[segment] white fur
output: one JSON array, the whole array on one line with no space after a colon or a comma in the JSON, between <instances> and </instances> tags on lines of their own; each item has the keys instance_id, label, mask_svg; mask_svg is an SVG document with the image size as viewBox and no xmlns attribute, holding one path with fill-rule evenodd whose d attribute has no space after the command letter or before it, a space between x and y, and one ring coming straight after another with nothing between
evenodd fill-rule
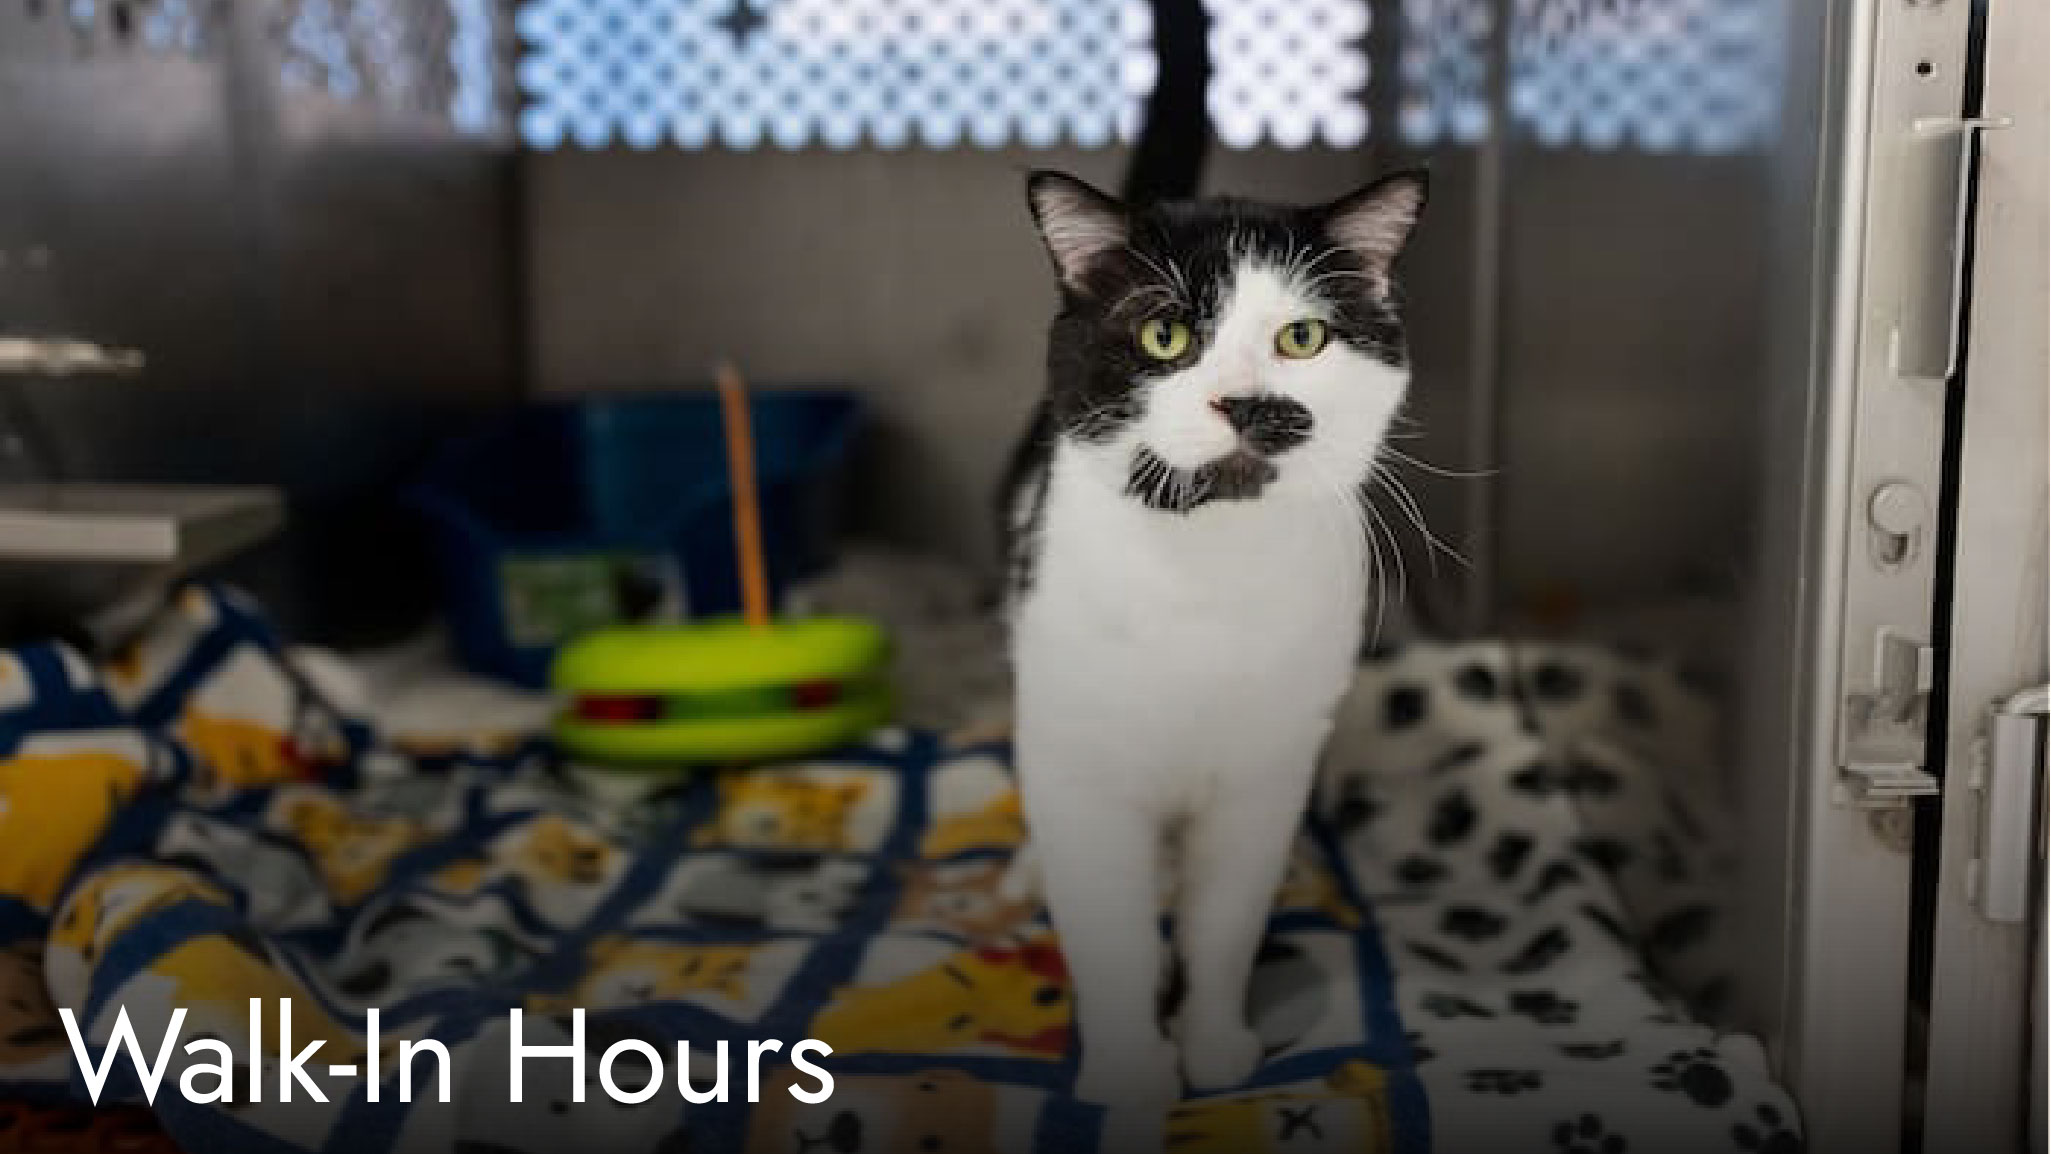
<instances>
[{"instance_id":1,"label":"white fur","mask_svg":"<svg viewBox=\"0 0 2051 1154\"><path fill-rule=\"evenodd\" d=\"M1286 270L1243 264L1197 362L1169 378L1144 385L1144 414L1105 445L1058 439L1049 468L1034 581L1013 607L1018 755L1024 801L1048 902L1076 989L1083 1062L1077 1093L1094 1101L1155 1112L1180 1095L1183 1078L1200 1091L1242 1082L1262 1057L1244 1013L1250 967L1311 786L1313 767L1355 663L1367 597L1367 546L1356 498L1408 377L1334 339L1314 358L1290 361L1275 352L1275 330L1320 311ZM1210 502L1184 514L1152 510L1124 492L1130 463L1139 446L1190 469L1232 452L1238 438L1210 402L1219 396L1285 394L1307 405L1315 422L1309 440L1274 458L1280 476L1255 500ZM1176 938L1187 982L1177 1048L1164 1037L1155 1009L1165 957L1157 928L1159 892L1175 892ZM1173 878L1162 878L1162 845L1173 842Z\"/></svg>"}]
</instances>

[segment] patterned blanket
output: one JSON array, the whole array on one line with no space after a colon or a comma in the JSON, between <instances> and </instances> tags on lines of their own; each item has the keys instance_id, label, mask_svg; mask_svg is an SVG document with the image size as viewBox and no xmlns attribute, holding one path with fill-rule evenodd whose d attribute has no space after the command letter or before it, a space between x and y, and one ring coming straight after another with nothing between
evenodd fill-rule
<instances>
[{"instance_id":1,"label":"patterned blanket","mask_svg":"<svg viewBox=\"0 0 2051 1154\"><path fill-rule=\"evenodd\" d=\"M1001 737L941 739L892 731L818 762L699 776L631 808L598 803L556 775L545 748L400 750L328 705L294 672L257 614L234 596L194 589L142 644L102 670L55 646L0 656L0 973L0 1088L12 1096L83 1095L84 1082L49 1005L73 1007L95 1047L108 1041L123 1008L150 1057L176 1009L185 1009L183 1037L219 1037L242 1064L252 1039L247 999L262 998L263 1102L247 1102L240 1070L233 1102L197 1104L175 1090L178 1058L153 1107L186 1149L351 1149L465 1147L482 1150L1073 1150L1088 1148L1099 1114L1064 1095L1072 1076L1067 982L1041 908L1001 897L995 882L1023 832ZM1188 1105L1170 1123L1180 1150L1249 1151L1279 1111L1355 1150L1425 1150L1423 1104L1379 944L1318 829L1306 832L1253 987L1254 1010L1273 1057L1253 1089ZM599 1091L599 1053L624 1038L645 1039L671 1068L678 1039L690 1041L695 1089L716 1084L715 1045L732 1043L728 1101L688 1104L673 1084L634 1107ZM836 1092L816 1106L785 1093L795 1071L775 1053L762 1060L759 1106L746 1101L749 1041L827 1042ZM509 1010L522 1008L525 1044L568 1043L576 1008L586 1010L581 1103L565 1060L527 1059L523 1103L508 1103ZM308 1073L329 1101L278 1101L276 1000L293 1000L292 1044L325 1043ZM425 1037L447 1046L454 1085L447 1105L434 1100L435 1059L417 1057L414 1102L399 1102L397 1043ZM375 1007L383 1093L372 1103L364 1076L329 1077L324 1064L368 1065L367 1011ZM621 1089L638 1090L652 1073L633 1052L607 1072ZM114 1066L106 1096L136 1098L141 1089L125 1058ZM212 1092L222 1080L202 1070L193 1085Z\"/></svg>"},{"instance_id":2,"label":"patterned blanket","mask_svg":"<svg viewBox=\"0 0 2051 1154\"><path fill-rule=\"evenodd\" d=\"M53 1007L72 1009L97 1062L123 1011L149 1057L180 1008L184 1038L218 1038L236 1064L229 1101L210 1054L175 1054L152 1108L187 1150L752 1151L1087 1151L1100 1113L1070 1098L1069 988L1042 909L1006 898L996 883L1023 834L1002 733L878 733L861 746L807 763L694 776L631 806L597 799L563 776L545 744L527 740L396 744L322 697L286 657L258 612L232 593L192 588L137 645L99 668L59 645L0 653L0 1099L85 1100L89 1088ZM1698 1026L1648 970L1618 894L1639 868L1711 874L1671 832L1672 795L1647 808L1638 759L1592 737L1618 709L1678 716L1679 688L1590 652L1521 670L1504 646L1424 646L1370 664L1347 707L1339 755L1283 885L1249 997L1269 1058L1246 1089L1184 1103L1167 1123L1173 1151L1799 1150L1795 1110L1768 1078L1757 1044ZM278 998L293 1000L292 1045L324 1044L306 1073L328 1101L280 1100ZM801 1038L829 1043L835 1091L824 1103L799 1102L788 1051ZM582 1085L564 1058L527 1058L522 1102L509 1102L513 1009L526 1045L581 1046ZM447 1049L448 1101L438 1095L439 1057L414 1053L412 1101L400 1100L401 1046L430 1039ZM116 1062L100 1100L141 1101L144 1089L126 1061ZM1710 906L1687 901L1648 916L1701 930ZM1616 838L1588 835L1589 804L1628 817ZM629 1039L646 1043L601 1069L600 1054ZM249 1102L251 1045L264 1095ZM1611 686L1654 685L1645 703ZM603 1088L650 1092L630 1106Z\"/></svg>"}]
</instances>

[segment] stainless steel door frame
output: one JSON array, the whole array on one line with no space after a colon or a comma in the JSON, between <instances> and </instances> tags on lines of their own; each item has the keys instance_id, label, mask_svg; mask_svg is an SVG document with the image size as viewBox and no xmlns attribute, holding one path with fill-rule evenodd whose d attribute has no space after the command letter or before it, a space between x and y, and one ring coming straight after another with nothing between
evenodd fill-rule
<instances>
[{"instance_id":1,"label":"stainless steel door frame","mask_svg":"<svg viewBox=\"0 0 2051 1154\"><path fill-rule=\"evenodd\" d=\"M1946 190L1956 193L1956 151L1943 146L1958 139L1971 5L1890 0L1789 4L1788 101L1774 163L1774 315L1767 416L1761 435L1766 472L1755 588L1755 638L1741 787L1749 828L1745 905L1752 913L1742 1023L1769 1036L1782 1074L1802 1104L1812 1150L1886 1154L1899 1148L1904 1119L1911 885L1910 795L1936 787L1918 744L1934 633L1935 495L1939 492L1947 383L1942 331L1950 294L1927 289L1945 275Z\"/></svg>"},{"instance_id":2,"label":"stainless steel door frame","mask_svg":"<svg viewBox=\"0 0 2051 1154\"><path fill-rule=\"evenodd\" d=\"M1996 711L2013 693L2046 681L2047 420L2051 420L2051 236L2046 236L2047 168L2051 168L2044 48L2051 26L2042 0L1990 0L1987 13L1983 117L2013 124L1984 138L1978 165L1970 311L1965 323L1970 360L1963 376L1950 635L1946 657L1947 715L1939 720L1946 750L1926 1061L1923 1146L1928 1151L2022 1149L2032 1127L2042 1135L2042 1071L2031 1074L2029 1055L2038 1042L2028 1024L2045 1013L2032 988L2042 961L2031 940L2041 932L2041 897L2029 888L2039 870L2041 776L2029 717L1996 718ZM1993 744L1992 723L2022 737L2005 752Z\"/></svg>"}]
</instances>

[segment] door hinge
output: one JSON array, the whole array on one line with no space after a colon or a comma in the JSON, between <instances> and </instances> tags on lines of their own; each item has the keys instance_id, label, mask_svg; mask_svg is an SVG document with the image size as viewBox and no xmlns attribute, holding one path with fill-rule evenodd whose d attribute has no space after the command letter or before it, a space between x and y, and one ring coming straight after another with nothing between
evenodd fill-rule
<instances>
[{"instance_id":1,"label":"door hinge","mask_svg":"<svg viewBox=\"0 0 2051 1154\"><path fill-rule=\"evenodd\" d=\"M1989 921L2021 923L2029 916L2033 867L2039 854L2037 815L2040 803L2042 721L2051 705L2051 685L2020 692L1991 709L1987 733L1976 742L1969 784L1979 796L1979 823L1977 848L1966 872L1967 896Z\"/></svg>"}]
</instances>

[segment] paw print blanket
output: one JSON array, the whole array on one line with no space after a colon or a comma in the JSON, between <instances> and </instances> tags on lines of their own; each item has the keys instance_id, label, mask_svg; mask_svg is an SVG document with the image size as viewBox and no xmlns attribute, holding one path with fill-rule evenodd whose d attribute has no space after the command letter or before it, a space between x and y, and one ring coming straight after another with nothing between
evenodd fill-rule
<instances>
[{"instance_id":1,"label":"paw print blanket","mask_svg":"<svg viewBox=\"0 0 2051 1154\"><path fill-rule=\"evenodd\" d=\"M1043 910L997 885L1023 832L1002 734L880 732L862 745L810 762L696 776L633 806L604 802L575 787L538 740L400 745L326 700L291 663L255 608L230 592L191 588L139 643L99 666L54 644L0 653L0 1100L139 1102L151 1096L127 1057L99 1067L124 1022L148 1058L178 1022L150 1108L186 1150L746 1151L1089 1151L1099 1112L1070 1098L1069 985ZM1577 808L1606 768L1627 782L1628 756L1554 757L1599 727L1556 699L1557 741L1510 704L1519 675L1501 650L1420 649L1370 666L1349 706L1346 733L1382 756L1336 762L1278 899L1249 997L1268 1060L1246 1088L1184 1103L1166 1124L1175 1151L1798 1149L1795 1115L1754 1048L1699 1027L1650 969L1619 895L1640 858L1654 868L1668 815L1596 848ZM815 1103L789 1091L816 1084L787 1059L803 1038L827 1043L834 1093ZM1658 913L1669 946L1716 913L1706 905ZM321 1044L299 1080L279 1051L288 1031L293 1052ZM522 1095L511 1100L514 1046L559 1048L521 1061ZM1586 679L1622 675L1583 654L1567 666ZM1634 815L1645 805L1621 784L1601 798ZM82 1069L57 1008L70 1011L89 1061ZM1490 669L1497 695L1477 695L1471 667Z\"/></svg>"}]
</instances>

